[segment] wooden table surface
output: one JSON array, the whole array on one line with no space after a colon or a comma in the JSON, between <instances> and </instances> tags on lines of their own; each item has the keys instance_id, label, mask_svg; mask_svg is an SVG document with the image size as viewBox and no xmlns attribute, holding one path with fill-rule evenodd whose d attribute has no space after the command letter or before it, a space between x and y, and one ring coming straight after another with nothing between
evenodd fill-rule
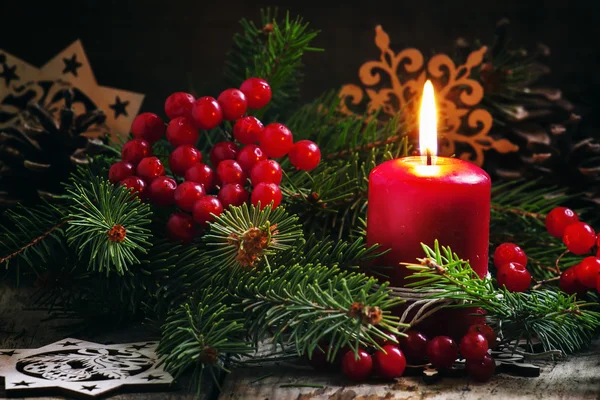
<instances>
[{"instance_id":1,"label":"wooden table surface","mask_svg":"<svg viewBox=\"0 0 600 400\"><path fill-rule=\"evenodd\" d=\"M301 362L237 369L222 382L220 394L209 380L203 383L204 391L202 399L240 400L244 399L275 400L300 400L317 399L340 400L369 400L390 399L415 400L460 399L465 400L492 399L600 399L600 339L588 351L556 362L548 360L536 360L535 364L541 367L541 376L536 378L524 378L498 373L487 384L477 384L466 378L445 378L434 384L426 384L419 377L403 377L391 382L378 381L356 385L346 380L339 374L326 374L315 371ZM29 292L25 290L16 290L0 284L0 348L30 348L39 347L72 335L65 327L72 321L58 320L43 321L45 314L28 308ZM172 392L116 393L108 398L116 400L162 399L167 400L190 400L196 398L189 386L189 379L184 378ZM149 339L143 326L135 326L124 330L100 332L75 336L80 339L101 343L132 342ZM0 383L0 398L5 398L3 379ZM47 400L63 399L66 397L36 397Z\"/></svg>"}]
</instances>

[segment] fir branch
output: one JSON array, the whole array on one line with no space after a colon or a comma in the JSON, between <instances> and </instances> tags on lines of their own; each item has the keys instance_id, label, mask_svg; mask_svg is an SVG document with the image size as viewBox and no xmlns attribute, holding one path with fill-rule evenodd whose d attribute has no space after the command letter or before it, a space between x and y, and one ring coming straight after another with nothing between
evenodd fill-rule
<instances>
[{"instance_id":1,"label":"fir branch","mask_svg":"<svg viewBox=\"0 0 600 400\"><path fill-rule=\"evenodd\" d=\"M491 279L487 277L480 279L467 262L462 260L447 247L440 247L436 240L434 248L423 245L425 257L419 260L421 264L404 264L416 273L409 277L416 281L407 286L422 290L438 290L429 298L436 299L441 298L455 301L454 307L480 307L487 311L488 315L499 320L500 333L506 342L525 339L533 349L532 339L539 338L545 351L560 350L566 353L572 353L581 349L589 343L596 329L600 328L600 313L596 311L598 304L578 300L558 290L533 290L527 293L511 292L505 289L496 289Z\"/></svg>"},{"instance_id":2,"label":"fir branch","mask_svg":"<svg viewBox=\"0 0 600 400\"><path fill-rule=\"evenodd\" d=\"M96 178L90 182L87 188L77 182L73 182L68 191L72 203L69 224L66 234L68 245L75 247L81 260L89 260L89 268L98 271L105 271L107 275L112 271L122 275L132 265L140 262L135 253L146 253L150 229L143 227L150 223L151 208L132 195L130 189L112 184L102 179Z\"/></svg>"}]
</instances>

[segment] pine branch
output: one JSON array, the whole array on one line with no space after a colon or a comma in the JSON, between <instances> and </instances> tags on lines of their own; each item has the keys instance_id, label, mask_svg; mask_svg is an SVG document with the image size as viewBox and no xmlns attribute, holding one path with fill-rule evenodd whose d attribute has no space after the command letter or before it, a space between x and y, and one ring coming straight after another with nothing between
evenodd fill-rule
<instances>
[{"instance_id":1,"label":"pine branch","mask_svg":"<svg viewBox=\"0 0 600 400\"><path fill-rule=\"evenodd\" d=\"M480 279L467 262L462 260L447 247L440 247L436 240L434 248L423 245L425 257L419 260L422 265L414 264L406 264L408 268L416 272L410 278L416 280L408 286L421 290L439 290L429 298L453 299L456 303L453 307L480 307L487 311L488 315L497 319L501 334L506 342L525 339L533 349L532 339L539 338L545 351L560 350L566 353L572 353L588 345L595 332L600 326L600 314L597 310L598 304L577 300L575 296L570 296L558 290L532 290L526 293L516 292L495 288L490 278Z\"/></svg>"}]
</instances>

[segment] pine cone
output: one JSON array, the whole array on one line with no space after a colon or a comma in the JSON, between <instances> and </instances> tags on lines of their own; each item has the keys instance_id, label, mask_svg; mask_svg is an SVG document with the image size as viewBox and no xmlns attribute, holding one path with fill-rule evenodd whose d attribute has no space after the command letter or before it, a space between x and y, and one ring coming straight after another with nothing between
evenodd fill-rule
<instances>
[{"instance_id":1,"label":"pine cone","mask_svg":"<svg viewBox=\"0 0 600 400\"><path fill-rule=\"evenodd\" d=\"M62 90L65 105L58 113L58 120L42 105L36 102L29 102L20 117L20 122L0 133L0 209L19 203L32 204L42 198L51 199L62 191L61 183L65 181L78 164L87 164L88 156L102 152L102 140L83 136L91 127L103 124L106 118L103 110L95 110L76 116L72 106L74 94L71 89Z\"/></svg>"}]
</instances>

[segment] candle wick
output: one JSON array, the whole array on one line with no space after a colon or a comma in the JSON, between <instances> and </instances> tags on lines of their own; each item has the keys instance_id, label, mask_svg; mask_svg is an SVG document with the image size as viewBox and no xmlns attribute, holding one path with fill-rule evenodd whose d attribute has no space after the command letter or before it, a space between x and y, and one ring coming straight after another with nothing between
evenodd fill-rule
<instances>
[{"instance_id":1,"label":"candle wick","mask_svg":"<svg viewBox=\"0 0 600 400\"><path fill-rule=\"evenodd\" d=\"M432 165L432 157L430 149L427 149L426 151L427 161L426 160L428 166Z\"/></svg>"}]
</instances>

